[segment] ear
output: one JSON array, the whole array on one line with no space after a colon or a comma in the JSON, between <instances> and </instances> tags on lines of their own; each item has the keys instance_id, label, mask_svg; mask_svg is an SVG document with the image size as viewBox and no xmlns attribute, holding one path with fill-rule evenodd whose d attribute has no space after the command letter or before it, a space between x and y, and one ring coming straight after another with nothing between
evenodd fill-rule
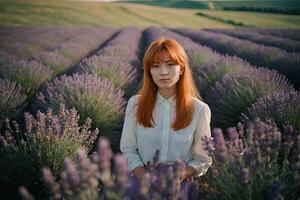
<instances>
[{"instance_id":1,"label":"ear","mask_svg":"<svg viewBox=\"0 0 300 200\"><path fill-rule=\"evenodd\" d=\"M182 75L184 71L183 67L180 67L180 75Z\"/></svg>"}]
</instances>

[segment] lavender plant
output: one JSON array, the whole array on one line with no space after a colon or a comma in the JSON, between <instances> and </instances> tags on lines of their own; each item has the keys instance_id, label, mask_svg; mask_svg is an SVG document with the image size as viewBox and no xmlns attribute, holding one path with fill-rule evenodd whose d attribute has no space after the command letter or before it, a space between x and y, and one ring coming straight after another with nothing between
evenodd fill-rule
<instances>
[{"instance_id":1,"label":"lavender plant","mask_svg":"<svg viewBox=\"0 0 300 200\"><path fill-rule=\"evenodd\" d=\"M5 118L12 118L18 115L24 106L25 106L26 96L22 91L22 88L18 83L0 78L0 128L1 128Z\"/></svg>"},{"instance_id":2,"label":"lavender plant","mask_svg":"<svg viewBox=\"0 0 300 200\"><path fill-rule=\"evenodd\" d=\"M270 120L274 121L283 133L285 126L292 126L294 130L300 132L300 97L299 92L291 92L289 93L279 93L265 97L260 99L248 109L243 116L247 120L252 120L256 118L260 118L260 119L265 121L270 119Z\"/></svg>"},{"instance_id":3,"label":"lavender plant","mask_svg":"<svg viewBox=\"0 0 300 200\"><path fill-rule=\"evenodd\" d=\"M99 130L90 131L91 121L88 117L82 126L78 125L79 116L75 109L67 110L61 103L58 115L54 115L52 109L48 109L47 113L38 112L34 118L30 113L25 113L25 132L21 131L17 123L7 121L6 126L0 137L0 182L1 186L0 195L9 199L15 199L18 187L22 185L29 189L38 199L45 197L45 190L43 190L41 179L42 175L40 169L46 165L56 177L62 168L65 159L74 159L78 148L85 148L87 151L91 149Z\"/></svg>"},{"instance_id":4,"label":"lavender plant","mask_svg":"<svg viewBox=\"0 0 300 200\"><path fill-rule=\"evenodd\" d=\"M47 81L51 78L53 74L52 70L51 70L45 66L35 61L27 61L23 60L21 61L17 61L10 64L5 64L0 66L0 73L4 78L9 80L18 82L22 87L23 91L28 97L28 99L29 99L36 93L39 88L41 84Z\"/></svg>"},{"instance_id":5,"label":"lavender plant","mask_svg":"<svg viewBox=\"0 0 300 200\"><path fill-rule=\"evenodd\" d=\"M136 75L136 70L131 65L117 61L115 58L106 56L93 56L91 57L83 60L80 64L80 68L82 72L87 73L95 74L101 77L105 77L109 79L115 87L118 87L123 88L132 81L133 81Z\"/></svg>"},{"instance_id":6,"label":"lavender plant","mask_svg":"<svg viewBox=\"0 0 300 200\"><path fill-rule=\"evenodd\" d=\"M81 116L80 123L82 123L84 118L90 117L93 121L93 127L96 127L112 141L116 148L120 145L118 144L119 138L119 133L115 132L114 128L121 124L124 111L125 100L123 98L124 91L113 87L112 83L106 78L97 77L97 75L87 74L74 74L71 76L64 75L53 80L53 82L48 83L47 86L43 92L39 93L36 103L36 107L43 110L48 107L52 107L54 111L57 111L60 104L61 103L65 104L67 108L75 108Z\"/></svg>"},{"instance_id":7,"label":"lavender plant","mask_svg":"<svg viewBox=\"0 0 300 200\"><path fill-rule=\"evenodd\" d=\"M53 74L59 74L68 69L68 67L72 64L72 60L63 56L57 51L47 51L45 52L41 52L37 53L34 57L35 60L41 63L46 66L52 70L53 70Z\"/></svg>"},{"instance_id":8,"label":"lavender plant","mask_svg":"<svg viewBox=\"0 0 300 200\"><path fill-rule=\"evenodd\" d=\"M252 67L251 65L237 57L221 56L217 59L213 59L205 63L202 67L202 68L197 70L198 74L197 79L198 77L198 82L200 89L201 94L204 98L208 92L209 94L209 91L222 76L230 72L235 72L246 69L251 69Z\"/></svg>"},{"instance_id":9,"label":"lavender plant","mask_svg":"<svg viewBox=\"0 0 300 200\"><path fill-rule=\"evenodd\" d=\"M265 123L257 119L255 121L249 122L246 126L239 123L237 128L229 128L226 135L228 139L224 139L224 135L220 129L213 129L213 140L210 138L204 138L205 149L209 151L214 163L211 168L208 179L213 191L208 199L283 199L284 196L287 199L295 199L300 198L296 188L300 187L299 176L299 157L293 162L288 162L288 153L293 146L296 147L299 155L299 138L295 133L293 139L292 136L287 144L282 142L281 138L281 134L274 123L270 121ZM279 150L283 145L286 151L280 159Z\"/></svg>"},{"instance_id":10,"label":"lavender plant","mask_svg":"<svg viewBox=\"0 0 300 200\"><path fill-rule=\"evenodd\" d=\"M258 98L280 92L289 92L294 90L292 86L288 82L285 77L279 74L275 71L262 68L250 68L241 71L233 72L224 75L220 80L215 83L215 85L206 96L206 101L210 106L211 110L214 115L212 115L212 122L213 126L222 128L226 128L232 126L237 123L240 119L241 113L246 111L246 109L256 102Z\"/></svg>"}]
</instances>

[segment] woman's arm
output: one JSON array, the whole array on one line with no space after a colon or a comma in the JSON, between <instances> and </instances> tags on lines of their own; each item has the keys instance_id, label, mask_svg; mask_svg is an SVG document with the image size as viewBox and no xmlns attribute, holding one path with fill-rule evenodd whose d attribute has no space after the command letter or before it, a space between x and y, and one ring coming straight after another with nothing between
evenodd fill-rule
<instances>
[{"instance_id":1,"label":"woman's arm","mask_svg":"<svg viewBox=\"0 0 300 200\"><path fill-rule=\"evenodd\" d=\"M136 130L137 125L136 125L134 109L135 100L136 96L132 96L129 100L126 108L125 117L120 144L120 149L123 154L127 160L128 164L128 171L132 171L138 167L143 167L143 163L140 157L140 155L138 151L137 139ZM135 170L135 172L139 177L141 173L142 172L140 168L137 170Z\"/></svg>"},{"instance_id":2,"label":"woman's arm","mask_svg":"<svg viewBox=\"0 0 300 200\"><path fill-rule=\"evenodd\" d=\"M187 163L187 168L184 171L186 178L192 176L198 177L206 173L207 169L211 166L212 162L212 158L208 155L208 152L204 149L203 144L202 137L207 136L209 139L211 136L210 122L211 120L211 113L210 109L207 104L204 104L199 117L198 124L195 134L192 149L192 153L193 155L192 160ZM190 167L194 168L195 172L195 174L192 169L188 167Z\"/></svg>"}]
</instances>

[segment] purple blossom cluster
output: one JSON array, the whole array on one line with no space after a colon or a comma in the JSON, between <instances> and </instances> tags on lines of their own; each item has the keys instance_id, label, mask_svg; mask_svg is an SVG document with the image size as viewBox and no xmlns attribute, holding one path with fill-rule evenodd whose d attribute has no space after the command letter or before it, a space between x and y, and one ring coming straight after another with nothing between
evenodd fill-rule
<instances>
[{"instance_id":1,"label":"purple blossom cluster","mask_svg":"<svg viewBox=\"0 0 300 200\"><path fill-rule=\"evenodd\" d=\"M300 42L286 38L278 37L279 36L265 35L261 34L250 31L248 31L248 29L208 29L206 30L218 33L222 33L233 37L237 37L237 38L246 40L261 44L268 46L272 46L277 47L289 52L300 52Z\"/></svg>"},{"instance_id":2,"label":"purple blossom cluster","mask_svg":"<svg viewBox=\"0 0 300 200\"><path fill-rule=\"evenodd\" d=\"M281 134L274 123L269 121L265 123L257 119L254 121L249 121L246 126L238 123L238 129L234 128L227 129L227 134L224 134L221 129L217 128L213 129L213 138L203 138L205 149L208 150L213 158L213 164L209 173L209 183L215 192L211 193L210 199L217 199L225 197L229 199L255 199L253 198L283 199L283 195L287 199L295 199L300 198L296 188L299 188L300 156L292 162L288 161L288 155L279 153L284 143L282 140ZM300 137L295 134L286 141L292 145L287 146L288 150L299 146ZM300 153L298 147L296 156Z\"/></svg>"},{"instance_id":3,"label":"purple blossom cluster","mask_svg":"<svg viewBox=\"0 0 300 200\"><path fill-rule=\"evenodd\" d=\"M289 93L278 93L271 95L258 99L256 103L251 106L244 115L245 120L254 120L255 118L259 118L264 121L269 120L273 120L282 132L286 126L292 126L294 130L300 132L300 97L299 92L291 92Z\"/></svg>"},{"instance_id":4,"label":"purple blossom cluster","mask_svg":"<svg viewBox=\"0 0 300 200\"><path fill-rule=\"evenodd\" d=\"M297 90L300 88L300 84L299 80L300 72L299 64L300 60L300 53L290 53L275 47L269 47L252 42L236 38L220 33L215 33L210 31L196 30L185 28L180 29L175 30L183 35L191 37L195 41L201 44L209 46L221 53L232 55L236 55L246 60L250 63L254 65L275 69L289 78Z\"/></svg>"},{"instance_id":5,"label":"purple blossom cluster","mask_svg":"<svg viewBox=\"0 0 300 200\"><path fill-rule=\"evenodd\" d=\"M72 199L76 198L81 199L129 199L179 199L185 200L190 199L197 199L197 186L194 182L193 188L187 196L181 196L179 187L176 181L179 177L179 171L185 167L185 163L177 161L163 169L158 162L159 151L158 150L152 161L147 164L146 169L146 173L142 181L130 181L132 175L128 172L126 159L119 154L113 155L110 146L109 141L104 137L100 137L98 141L97 150L92 155L90 159L86 156L86 152L81 149L78 150L76 158L77 165L73 162L69 160L65 160L63 169L59 177L55 178L49 169L43 168L43 179L48 192L48 199ZM19 192L24 200L32 198L28 191L24 187L20 187Z\"/></svg>"},{"instance_id":6,"label":"purple blossom cluster","mask_svg":"<svg viewBox=\"0 0 300 200\"><path fill-rule=\"evenodd\" d=\"M248 68L242 70L225 74L220 80L218 80L214 86L207 95L205 99L214 114L212 116L212 122L213 126L218 127L224 128L229 127L234 125L241 120L240 117L242 112L245 112L248 107L249 107L258 100L258 98L274 94L280 92L287 92L294 91L294 89L288 82L284 76L276 72L276 71L263 68Z\"/></svg>"},{"instance_id":7,"label":"purple blossom cluster","mask_svg":"<svg viewBox=\"0 0 300 200\"><path fill-rule=\"evenodd\" d=\"M98 130L91 131L91 119L87 118L82 126L78 126L79 116L75 109L67 110L62 103L57 115L53 114L53 110L49 108L46 113L38 112L35 117L29 113L25 113L25 132L21 130L16 122L11 123L7 119L4 130L0 135L0 184L3 186L0 191L0 195L9 199L15 199L17 189L20 185L24 185L38 197L41 198L45 195L41 180L42 175L40 171L43 166L48 166L56 177L61 170L65 159L74 159L77 148L83 148L89 151L97 138Z\"/></svg>"}]
</instances>

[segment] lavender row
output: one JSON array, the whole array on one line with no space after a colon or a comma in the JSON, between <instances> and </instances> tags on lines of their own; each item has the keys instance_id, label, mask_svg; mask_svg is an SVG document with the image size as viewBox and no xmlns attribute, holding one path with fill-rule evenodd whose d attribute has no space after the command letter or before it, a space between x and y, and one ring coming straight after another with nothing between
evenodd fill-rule
<instances>
[{"instance_id":1,"label":"lavender row","mask_svg":"<svg viewBox=\"0 0 300 200\"><path fill-rule=\"evenodd\" d=\"M9 32L5 38L1 38L1 50L8 54L13 54L17 60L26 59L30 59L32 55L36 54L40 51L43 51L48 49L50 50L69 38L72 38L80 33L81 29L79 28L61 28L57 29L51 28L41 28L36 31L25 31L25 33L20 32L16 30L18 32Z\"/></svg>"},{"instance_id":2,"label":"lavender row","mask_svg":"<svg viewBox=\"0 0 300 200\"><path fill-rule=\"evenodd\" d=\"M193 71L199 70L195 77L198 78L197 84L200 85L200 92L204 99L209 105L212 111L212 126L224 128L235 125L237 122L242 120L243 112L259 99L266 96L280 92L287 92L294 91L294 89L288 82L285 77L279 74L275 71L261 68L256 68L236 57L232 57L222 56L205 47L201 49L201 47L190 40L189 38L183 37L173 32L156 28L153 28L146 30L146 32L150 41L157 37L162 36L170 37L175 39L181 43L187 52L189 58L196 60L201 60L201 67L195 70L192 66ZM191 56L196 54L196 57ZM209 56L202 56L206 54Z\"/></svg>"},{"instance_id":3,"label":"lavender row","mask_svg":"<svg viewBox=\"0 0 300 200\"><path fill-rule=\"evenodd\" d=\"M64 43L57 43L55 51L51 51L43 52L39 53L39 62L32 60L21 60L19 61L12 59L11 62L5 63L0 64L0 77L11 81L21 86L21 90L19 92L23 95L27 96L26 102L33 100L34 96L41 86L43 84L51 79L58 74L66 70L70 67L80 59L86 55L93 49L97 48L99 44L103 43L114 31L113 29L82 29L82 34L72 39L68 40ZM14 109L19 111L18 106L20 105L12 103L15 101L7 102L5 103L11 106L5 106L4 102L3 105L7 110L5 113L5 115L1 113L1 118L12 117L12 116L6 114L16 114L12 112ZM83 31L86 31L89 30L85 36ZM43 59L40 55L44 55ZM6 93L10 91L2 91ZM1 120L0 123L4 123Z\"/></svg>"},{"instance_id":4,"label":"lavender row","mask_svg":"<svg viewBox=\"0 0 300 200\"><path fill-rule=\"evenodd\" d=\"M280 48L289 52L299 52L300 50L300 42L286 38L284 38L276 36L268 35L264 35L250 31L249 31L242 29L207 29L207 31L210 31L218 33L222 33L233 37L237 37L237 38L251 41L259 44L263 44L263 45L276 47Z\"/></svg>"},{"instance_id":5,"label":"lavender row","mask_svg":"<svg viewBox=\"0 0 300 200\"><path fill-rule=\"evenodd\" d=\"M267 29L263 28L257 29L250 29L252 28L248 29L250 31L266 35L278 36L279 37L286 38L298 41L300 41L300 33L299 29Z\"/></svg>"},{"instance_id":6,"label":"lavender row","mask_svg":"<svg viewBox=\"0 0 300 200\"><path fill-rule=\"evenodd\" d=\"M92 56L83 60L80 64L79 71L85 73L90 73L95 74L101 77L106 77L112 82L115 87L119 87L124 89L136 79L137 73L136 67L139 65L138 59L139 51L139 43L141 36L141 30L134 28L126 28L121 30L118 34L103 47Z\"/></svg>"},{"instance_id":7,"label":"lavender row","mask_svg":"<svg viewBox=\"0 0 300 200\"><path fill-rule=\"evenodd\" d=\"M222 53L232 55L236 55L246 60L252 64L269 68L274 69L287 76L290 81L292 82L296 89L300 89L299 75L300 77L300 53L289 53L274 47L267 47L263 45L259 45L249 41L242 40L225 35L220 33L216 33L205 31L183 28L181 29L177 29L176 31L186 36L190 37L195 41L209 46L213 48Z\"/></svg>"}]
</instances>

